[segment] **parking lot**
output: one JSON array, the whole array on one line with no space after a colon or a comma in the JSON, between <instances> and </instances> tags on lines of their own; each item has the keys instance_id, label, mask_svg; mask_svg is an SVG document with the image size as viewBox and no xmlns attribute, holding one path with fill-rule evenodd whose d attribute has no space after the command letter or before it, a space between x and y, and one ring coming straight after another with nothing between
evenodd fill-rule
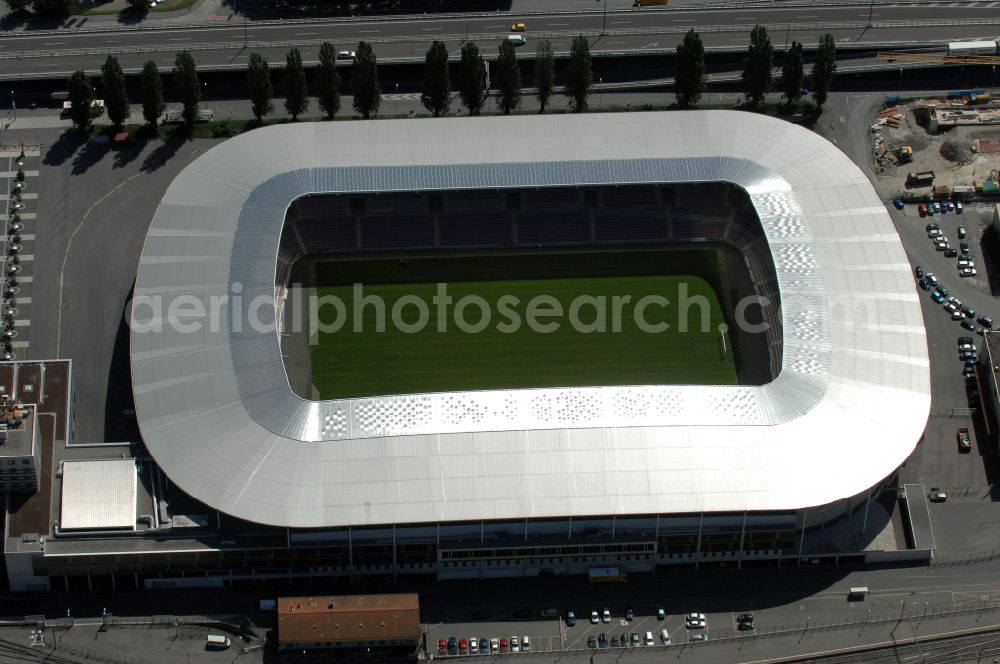
<instances>
[{"instance_id":1,"label":"parking lot","mask_svg":"<svg viewBox=\"0 0 1000 664\"><path fill-rule=\"evenodd\" d=\"M685 626L687 613L700 611L696 606L687 611L664 611L662 619L657 616L657 607L645 607L635 610L631 621L626 618L627 606L596 606L562 610L557 617L539 615L517 621L493 620L458 622L428 626L428 650L435 656L487 654L478 645L474 652L468 645L474 639L492 644L491 654L520 654L526 636L529 641L531 652L575 651L589 649L610 649L626 647L660 647L707 640L723 633L752 635L754 631L752 623L739 630L738 616L752 613L749 607L728 612L705 612L705 626L698 628ZM575 624L571 625L567 618L570 611L575 615ZM664 642L662 631L667 630L668 643ZM516 637L518 647L516 651L512 645ZM597 622L593 622L592 612L596 612ZM647 631L652 643L647 645ZM605 621L604 610L610 613Z\"/></svg>"}]
</instances>

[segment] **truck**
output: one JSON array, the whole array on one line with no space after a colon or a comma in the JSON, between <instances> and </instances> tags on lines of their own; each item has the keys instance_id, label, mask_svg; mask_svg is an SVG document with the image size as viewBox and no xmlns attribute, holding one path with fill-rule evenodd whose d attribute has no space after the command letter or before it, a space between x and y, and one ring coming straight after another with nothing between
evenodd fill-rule
<instances>
[{"instance_id":1,"label":"truck","mask_svg":"<svg viewBox=\"0 0 1000 664\"><path fill-rule=\"evenodd\" d=\"M987 41L970 41L952 42L948 44L948 55L995 55L1000 53L1000 41L991 40Z\"/></svg>"},{"instance_id":2,"label":"truck","mask_svg":"<svg viewBox=\"0 0 1000 664\"><path fill-rule=\"evenodd\" d=\"M951 190L948 186L944 185L936 185L932 187L932 196L935 198L949 198L951 195Z\"/></svg>"},{"instance_id":3,"label":"truck","mask_svg":"<svg viewBox=\"0 0 1000 664\"><path fill-rule=\"evenodd\" d=\"M668 0L635 0L632 7L642 7L649 6L666 5L668 4Z\"/></svg>"},{"instance_id":4,"label":"truck","mask_svg":"<svg viewBox=\"0 0 1000 664\"><path fill-rule=\"evenodd\" d=\"M968 452L972 448L970 435L968 427L959 427L957 431L957 440L960 452Z\"/></svg>"},{"instance_id":5,"label":"truck","mask_svg":"<svg viewBox=\"0 0 1000 664\"><path fill-rule=\"evenodd\" d=\"M926 170L928 171L909 172L907 179L907 183L912 186L928 186L932 184L934 179L934 170Z\"/></svg>"}]
</instances>

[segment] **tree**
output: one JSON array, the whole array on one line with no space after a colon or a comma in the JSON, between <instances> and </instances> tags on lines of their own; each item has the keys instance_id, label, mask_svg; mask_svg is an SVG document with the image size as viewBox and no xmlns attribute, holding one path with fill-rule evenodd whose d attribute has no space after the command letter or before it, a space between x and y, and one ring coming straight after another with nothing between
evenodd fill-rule
<instances>
[{"instance_id":1,"label":"tree","mask_svg":"<svg viewBox=\"0 0 1000 664\"><path fill-rule=\"evenodd\" d=\"M497 62L496 74L498 93L497 104L502 113L506 115L520 106L521 98L521 74L517 59L515 48L511 42L505 39L499 45L499 58Z\"/></svg>"},{"instance_id":2,"label":"tree","mask_svg":"<svg viewBox=\"0 0 1000 664\"><path fill-rule=\"evenodd\" d=\"M332 120L341 107L340 90L341 78L336 68L336 52L333 43L326 42L321 45L319 57L319 63L317 75L318 95L318 104L328 120Z\"/></svg>"},{"instance_id":3,"label":"tree","mask_svg":"<svg viewBox=\"0 0 1000 664\"><path fill-rule=\"evenodd\" d=\"M306 78L302 63L301 55L298 48L294 48L287 54L283 80L286 101L284 105L286 110L291 116L293 121L297 120L298 116L308 109L309 102Z\"/></svg>"},{"instance_id":4,"label":"tree","mask_svg":"<svg viewBox=\"0 0 1000 664\"><path fill-rule=\"evenodd\" d=\"M247 83L252 104L252 111L258 123L273 110L272 98L273 94L273 89L268 61L259 53L251 53L249 57L247 75Z\"/></svg>"},{"instance_id":5,"label":"tree","mask_svg":"<svg viewBox=\"0 0 1000 664\"><path fill-rule=\"evenodd\" d=\"M31 0L5 0L8 6L13 14L22 14L26 13L31 2Z\"/></svg>"},{"instance_id":6,"label":"tree","mask_svg":"<svg viewBox=\"0 0 1000 664\"><path fill-rule=\"evenodd\" d=\"M589 43L584 35L578 35L573 41L566 70L566 77L565 94L570 100L570 105L575 112L583 112L587 110L587 101L593 81L592 64Z\"/></svg>"},{"instance_id":7,"label":"tree","mask_svg":"<svg viewBox=\"0 0 1000 664\"><path fill-rule=\"evenodd\" d=\"M801 97L804 77L803 68L803 47L801 43L793 41L786 55L782 68L782 81L783 93L789 105Z\"/></svg>"},{"instance_id":8,"label":"tree","mask_svg":"<svg viewBox=\"0 0 1000 664\"><path fill-rule=\"evenodd\" d=\"M554 87L554 58L551 43L547 40L542 40L537 47L535 64L534 85L536 89L536 96L540 105L540 113L544 113Z\"/></svg>"},{"instance_id":9,"label":"tree","mask_svg":"<svg viewBox=\"0 0 1000 664\"><path fill-rule=\"evenodd\" d=\"M152 126L156 126L158 119L166 108L163 95L163 84L156 63L151 60L145 63L141 76L141 95L144 119Z\"/></svg>"},{"instance_id":10,"label":"tree","mask_svg":"<svg viewBox=\"0 0 1000 664\"><path fill-rule=\"evenodd\" d=\"M201 88L194 60L189 51L182 51L175 56L174 81L180 95L183 107L182 114L186 126L190 129L198 118L199 104L201 97Z\"/></svg>"},{"instance_id":11,"label":"tree","mask_svg":"<svg viewBox=\"0 0 1000 664\"><path fill-rule=\"evenodd\" d=\"M91 125L92 117L92 107L94 99L94 92L90 81L83 71L77 70L70 77L68 81L69 101L71 102L70 115L73 123L80 131L85 133Z\"/></svg>"},{"instance_id":12,"label":"tree","mask_svg":"<svg viewBox=\"0 0 1000 664\"><path fill-rule=\"evenodd\" d=\"M451 87L448 66L448 54L445 43L435 40L427 52L425 59L423 88L421 96L421 101L424 107L437 118L443 113L447 114L451 101Z\"/></svg>"},{"instance_id":13,"label":"tree","mask_svg":"<svg viewBox=\"0 0 1000 664\"><path fill-rule=\"evenodd\" d=\"M817 113L821 110L827 99L827 96L837 69L836 58L836 46L832 35L828 33L821 37L818 48L817 57L812 70L812 82L813 92L817 107Z\"/></svg>"},{"instance_id":14,"label":"tree","mask_svg":"<svg viewBox=\"0 0 1000 664\"><path fill-rule=\"evenodd\" d=\"M130 110L129 102L127 97L125 75L116 57L110 54L102 66L102 81L104 93L105 106L110 120L115 127L122 128L129 116Z\"/></svg>"},{"instance_id":15,"label":"tree","mask_svg":"<svg viewBox=\"0 0 1000 664\"><path fill-rule=\"evenodd\" d=\"M705 74L705 60L704 47L699 34L692 29L687 32L682 42L676 49L677 55L675 81L675 94L678 106L682 108L689 108L697 104L702 94L707 88Z\"/></svg>"},{"instance_id":16,"label":"tree","mask_svg":"<svg viewBox=\"0 0 1000 664\"><path fill-rule=\"evenodd\" d=\"M352 92L354 97L353 108L367 120L373 115L377 115L380 106L381 90L378 79L377 60L369 43L360 40L357 47L352 74Z\"/></svg>"},{"instance_id":17,"label":"tree","mask_svg":"<svg viewBox=\"0 0 1000 664\"><path fill-rule=\"evenodd\" d=\"M472 42L466 42L463 46L461 52L461 63L460 67L461 75L460 94L463 105L467 108L470 115L479 115L485 99L486 79L486 69L484 60L476 44Z\"/></svg>"},{"instance_id":18,"label":"tree","mask_svg":"<svg viewBox=\"0 0 1000 664\"><path fill-rule=\"evenodd\" d=\"M748 103L755 108L759 107L763 101L771 85L771 74L773 63L773 47L764 26L758 25L752 30L750 37L750 44L745 62L745 66L742 76L745 97Z\"/></svg>"},{"instance_id":19,"label":"tree","mask_svg":"<svg viewBox=\"0 0 1000 664\"><path fill-rule=\"evenodd\" d=\"M32 7L35 13L42 16L66 16L69 12L70 3L69 0L32 0Z\"/></svg>"}]
</instances>

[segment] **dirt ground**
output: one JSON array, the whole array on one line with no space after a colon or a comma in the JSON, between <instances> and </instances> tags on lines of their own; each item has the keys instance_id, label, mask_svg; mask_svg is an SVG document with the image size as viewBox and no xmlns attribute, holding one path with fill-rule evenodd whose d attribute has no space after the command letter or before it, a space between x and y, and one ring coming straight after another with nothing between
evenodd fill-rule
<instances>
[{"instance_id":1,"label":"dirt ground","mask_svg":"<svg viewBox=\"0 0 1000 664\"><path fill-rule=\"evenodd\" d=\"M908 172L930 170L935 172L934 184L952 187L956 185L972 185L974 181L980 182L994 170L1000 169L1000 152L981 153L976 151L976 139L989 139L1000 140L1000 125L954 127L939 133L928 133L925 124L919 121L915 110L922 104L915 102L899 107L904 111L903 120L898 127L882 126L880 133L883 142L880 153L908 144L913 150L913 162L897 164L894 159L881 160L880 179L898 192L906 191L906 177ZM930 187L909 190L917 193L930 193Z\"/></svg>"}]
</instances>

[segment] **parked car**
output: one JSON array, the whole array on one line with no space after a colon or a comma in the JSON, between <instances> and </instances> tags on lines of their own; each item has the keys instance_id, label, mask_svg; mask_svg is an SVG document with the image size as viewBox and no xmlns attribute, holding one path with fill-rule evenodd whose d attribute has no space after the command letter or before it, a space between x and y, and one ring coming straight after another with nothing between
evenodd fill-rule
<instances>
[{"instance_id":1,"label":"parked car","mask_svg":"<svg viewBox=\"0 0 1000 664\"><path fill-rule=\"evenodd\" d=\"M950 314L950 316L951 320L956 321L960 321L964 319L963 314L959 311L955 311Z\"/></svg>"},{"instance_id":2,"label":"parked car","mask_svg":"<svg viewBox=\"0 0 1000 664\"><path fill-rule=\"evenodd\" d=\"M963 342L958 345L958 351L975 351L975 347L973 343L972 344L971 338L969 342Z\"/></svg>"},{"instance_id":3,"label":"parked car","mask_svg":"<svg viewBox=\"0 0 1000 664\"><path fill-rule=\"evenodd\" d=\"M665 618L665 612L663 608L659 606L656 610L656 616L657 620L664 620Z\"/></svg>"},{"instance_id":4,"label":"parked car","mask_svg":"<svg viewBox=\"0 0 1000 664\"><path fill-rule=\"evenodd\" d=\"M746 622L738 622L737 627L739 631L752 631L754 628L754 624L752 621Z\"/></svg>"},{"instance_id":5,"label":"parked car","mask_svg":"<svg viewBox=\"0 0 1000 664\"><path fill-rule=\"evenodd\" d=\"M609 639L607 633L601 633L598 637L598 647L601 649L608 649L610 645Z\"/></svg>"},{"instance_id":6,"label":"parked car","mask_svg":"<svg viewBox=\"0 0 1000 664\"><path fill-rule=\"evenodd\" d=\"M438 654L447 654L447 641L443 639L438 641Z\"/></svg>"},{"instance_id":7,"label":"parked car","mask_svg":"<svg viewBox=\"0 0 1000 664\"><path fill-rule=\"evenodd\" d=\"M591 612L590 620L591 624L596 624L600 621L600 617L598 611L595 610Z\"/></svg>"},{"instance_id":8,"label":"parked car","mask_svg":"<svg viewBox=\"0 0 1000 664\"><path fill-rule=\"evenodd\" d=\"M646 631L644 637L643 641L645 646L650 647L654 645L653 635L651 631Z\"/></svg>"},{"instance_id":9,"label":"parked car","mask_svg":"<svg viewBox=\"0 0 1000 664\"><path fill-rule=\"evenodd\" d=\"M689 641L694 642L704 642L709 640L708 635L703 633L690 634Z\"/></svg>"},{"instance_id":10,"label":"parked car","mask_svg":"<svg viewBox=\"0 0 1000 664\"><path fill-rule=\"evenodd\" d=\"M957 232L959 239L965 239L967 234L967 229L963 226L958 226L957 228Z\"/></svg>"},{"instance_id":11,"label":"parked car","mask_svg":"<svg viewBox=\"0 0 1000 664\"><path fill-rule=\"evenodd\" d=\"M447 650L449 655L458 655L458 642L456 637L450 637L447 644Z\"/></svg>"},{"instance_id":12,"label":"parked car","mask_svg":"<svg viewBox=\"0 0 1000 664\"><path fill-rule=\"evenodd\" d=\"M479 650L479 641L477 637L470 637L468 644L469 654L478 654Z\"/></svg>"},{"instance_id":13,"label":"parked car","mask_svg":"<svg viewBox=\"0 0 1000 664\"><path fill-rule=\"evenodd\" d=\"M966 306L961 309L961 311L966 318L973 319L975 318L975 311L971 306Z\"/></svg>"},{"instance_id":14,"label":"parked car","mask_svg":"<svg viewBox=\"0 0 1000 664\"><path fill-rule=\"evenodd\" d=\"M950 295L950 293L949 289L942 284L938 284L938 290L946 297Z\"/></svg>"},{"instance_id":15,"label":"parked car","mask_svg":"<svg viewBox=\"0 0 1000 664\"><path fill-rule=\"evenodd\" d=\"M495 654L500 652L500 648L499 639L495 638L490 639L490 652Z\"/></svg>"},{"instance_id":16,"label":"parked car","mask_svg":"<svg viewBox=\"0 0 1000 664\"><path fill-rule=\"evenodd\" d=\"M632 646L635 647L640 645L640 637L638 632L632 632L630 636Z\"/></svg>"},{"instance_id":17,"label":"parked car","mask_svg":"<svg viewBox=\"0 0 1000 664\"><path fill-rule=\"evenodd\" d=\"M960 323L961 327L962 327L970 331L975 332L976 330L976 324L970 321L964 320Z\"/></svg>"},{"instance_id":18,"label":"parked car","mask_svg":"<svg viewBox=\"0 0 1000 664\"><path fill-rule=\"evenodd\" d=\"M971 337L966 336L962 336L957 339L958 344L973 344L975 340Z\"/></svg>"},{"instance_id":19,"label":"parked car","mask_svg":"<svg viewBox=\"0 0 1000 664\"><path fill-rule=\"evenodd\" d=\"M938 286L938 280L936 276L930 272L926 272L926 278L932 286Z\"/></svg>"},{"instance_id":20,"label":"parked car","mask_svg":"<svg viewBox=\"0 0 1000 664\"><path fill-rule=\"evenodd\" d=\"M511 636L509 642L511 652L514 653L520 652L520 644L519 640L517 636Z\"/></svg>"},{"instance_id":21,"label":"parked car","mask_svg":"<svg viewBox=\"0 0 1000 664\"><path fill-rule=\"evenodd\" d=\"M955 210L955 205L953 201L949 200L945 201L942 201L942 206L948 210L950 212Z\"/></svg>"},{"instance_id":22,"label":"parked car","mask_svg":"<svg viewBox=\"0 0 1000 664\"><path fill-rule=\"evenodd\" d=\"M481 638L479 641L479 646L478 646L480 654L488 654L490 650L490 645L489 641L485 638Z\"/></svg>"},{"instance_id":23,"label":"parked car","mask_svg":"<svg viewBox=\"0 0 1000 664\"><path fill-rule=\"evenodd\" d=\"M620 646L619 636L613 636L611 639L610 644L612 648L616 648Z\"/></svg>"},{"instance_id":24,"label":"parked car","mask_svg":"<svg viewBox=\"0 0 1000 664\"><path fill-rule=\"evenodd\" d=\"M962 360L972 359L975 360L977 356L974 350L960 350L959 353L959 359Z\"/></svg>"},{"instance_id":25,"label":"parked car","mask_svg":"<svg viewBox=\"0 0 1000 664\"><path fill-rule=\"evenodd\" d=\"M944 301L944 295L937 291L933 291L931 295L932 300L939 304Z\"/></svg>"},{"instance_id":26,"label":"parked car","mask_svg":"<svg viewBox=\"0 0 1000 664\"><path fill-rule=\"evenodd\" d=\"M611 613L609 609L608 608L604 608L602 614L602 621L605 623L610 623L611 619Z\"/></svg>"},{"instance_id":27,"label":"parked car","mask_svg":"<svg viewBox=\"0 0 1000 664\"><path fill-rule=\"evenodd\" d=\"M944 492L935 490L930 493L929 498L931 502L945 502L947 499L947 494Z\"/></svg>"},{"instance_id":28,"label":"parked car","mask_svg":"<svg viewBox=\"0 0 1000 664\"><path fill-rule=\"evenodd\" d=\"M931 203L931 210L935 213L940 213L941 211L940 205L939 202L935 201Z\"/></svg>"},{"instance_id":29,"label":"parked car","mask_svg":"<svg viewBox=\"0 0 1000 664\"><path fill-rule=\"evenodd\" d=\"M924 272L922 266L918 265L915 268L915 274L916 278L923 278L924 276Z\"/></svg>"},{"instance_id":30,"label":"parked car","mask_svg":"<svg viewBox=\"0 0 1000 664\"><path fill-rule=\"evenodd\" d=\"M974 264L972 260L965 258L960 258L957 262L957 267L959 268L970 267L974 267Z\"/></svg>"},{"instance_id":31,"label":"parked car","mask_svg":"<svg viewBox=\"0 0 1000 664\"><path fill-rule=\"evenodd\" d=\"M963 206L961 202L962 201L956 201L955 204L955 210L957 214L962 214L963 210Z\"/></svg>"},{"instance_id":32,"label":"parked car","mask_svg":"<svg viewBox=\"0 0 1000 664\"><path fill-rule=\"evenodd\" d=\"M894 198L893 203L894 207L898 210L903 210L905 206L903 200L900 198Z\"/></svg>"},{"instance_id":33,"label":"parked car","mask_svg":"<svg viewBox=\"0 0 1000 664\"><path fill-rule=\"evenodd\" d=\"M942 236L942 231L939 229L932 229L928 231L927 230L927 234L928 238L937 238L941 236Z\"/></svg>"},{"instance_id":34,"label":"parked car","mask_svg":"<svg viewBox=\"0 0 1000 664\"><path fill-rule=\"evenodd\" d=\"M979 324L986 328L992 328L994 323L992 317L988 315L981 315L978 319Z\"/></svg>"},{"instance_id":35,"label":"parked car","mask_svg":"<svg viewBox=\"0 0 1000 664\"><path fill-rule=\"evenodd\" d=\"M947 258L953 258L957 256L958 256L958 251L953 248L949 248L944 251L943 255Z\"/></svg>"},{"instance_id":36,"label":"parked car","mask_svg":"<svg viewBox=\"0 0 1000 664\"><path fill-rule=\"evenodd\" d=\"M960 309L960 304L952 301L947 301L942 307L950 313L957 313Z\"/></svg>"},{"instance_id":37,"label":"parked car","mask_svg":"<svg viewBox=\"0 0 1000 664\"><path fill-rule=\"evenodd\" d=\"M964 267L959 270L960 276L965 277L969 277L976 276L977 272L974 267Z\"/></svg>"},{"instance_id":38,"label":"parked car","mask_svg":"<svg viewBox=\"0 0 1000 664\"><path fill-rule=\"evenodd\" d=\"M918 211L919 215L921 218L927 216L928 212L927 206L925 203L921 203L918 207Z\"/></svg>"},{"instance_id":39,"label":"parked car","mask_svg":"<svg viewBox=\"0 0 1000 664\"><path fill-rule=\"evenodd\" d=\"M467 639L460 639L458 642L458 653L463 655L468 653L469 648Z\"/></svg>"},{"instance_id":40,"label":"parked car","mask_svg":"<svg viewBox=\"0 0 1000 664\"><path fill-rule=\"evenodd\" d=\"M970 255L970 246L968 242L961 242L959 247L962 254L966 256Z\"/></svg>"},{"instance_id":41,"label":"parked car","mask_svg":"<svg viewBox=\"0 0 1000 664\"><path fill-rule=\"evenodd\" d=\"M940 230L940 226L936 223L928 223L925 228L926 231L936 230Z\"/></svg>"},{"instance_id":42,"label":"parked car","mask_svg":"<svg viewBox=\"0 0 1000 664\"><path fill-rule=\"evenodd\" d=\"M574 611L568 611L566 615L566 623L568 627L575 627L577 620Z\"/></svg>"},{"instance_id":43,"label":"parked car","mask_svg":"<svg viewBox=\"0 0 1000 664\"><path fill-rule=\"evenodd\" d=\"M500 653L507 653L509 649L508 642L506 638L501 638L499 642Z\"/></svg>"},{"instance_id":44,"label":"parked car","mask_svg":"<svg viewBox=\"0 0 1000 664\"><path fill-rule=\"evenodd\" d=\"M918 282L921 289L925 291L929 291L931 287L930 283L925 279L927 278L923 278Z\"/></svg>"},{"instance_id":45,"label":"parked car","mask_svg":"<svg viewBox=\"0 0 1000 664\"><path fill-rule=\"evenodd\" d=\"M596 638L592 635L588 637L587 643L587 647L592 649L597 648L597 642Z\"/></svg>"},{"instance_id":46,"label":"parked car","mask_svg":"<svg viewBox=\"0 0 1000 664\"><path fill-rule=\"evenodd\" d=\"M951 249L950 244L946 241L943 241L935 243L935 249L942 252Z\"/></svg>"},{"instance_id":47,"label":"parked car","mask_svg":"<svg viewBox=\"0 0 1000 664\"><path fill-rule=\"evenodd\" d=\"M634 618L634 612L632 608L631 607L627 607L625 613L625 619L627 622L631 622Z\"/></svg>"}]
</instances>

